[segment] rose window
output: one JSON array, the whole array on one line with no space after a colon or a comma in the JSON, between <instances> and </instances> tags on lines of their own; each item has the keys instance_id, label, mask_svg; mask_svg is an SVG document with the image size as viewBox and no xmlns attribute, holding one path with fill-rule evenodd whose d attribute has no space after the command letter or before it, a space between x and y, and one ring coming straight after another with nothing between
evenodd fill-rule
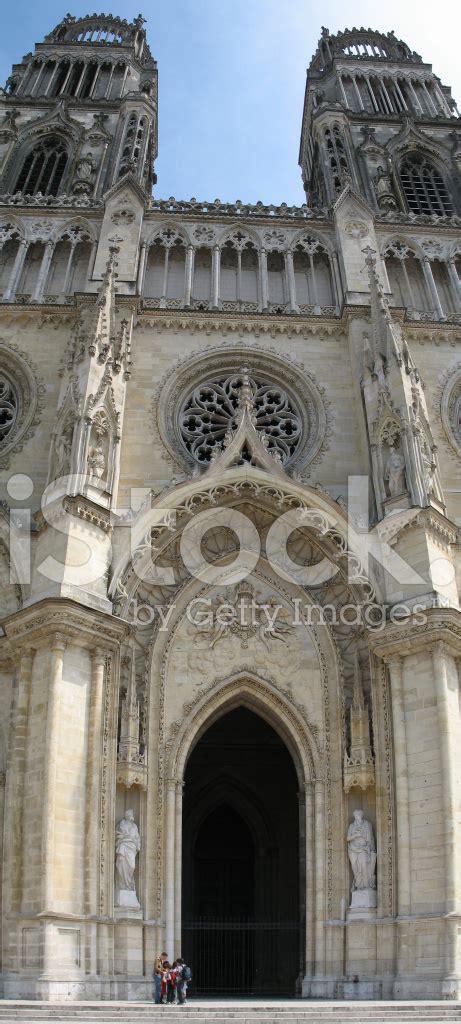
<instances>
[{"instance_id":1,"label":"rose window","mask_svg":"<svg viewBox=\"0 0 461 1024\"><path fill-rule=\"evenodd\" d=\"M195 387L182 404L180 415L180 428L182 440L190 454L201 464L209 463L214 448L221 445L229 428L235 429L235 417L239 403L239 397L242 384L242 375L238 373L207 381ZM253 395L254 412L256 417L256 429L266 434L269 450L277 449L283 462L287 462L294 455L301 437L301 416L292 399L282 388L259 375L249 377Z\"/></svg>"},{"instance_id":2,"label":"rose window","mask_svg":"<svg viewBox=\"0 0 461 1024\"><path fill-rule=\"evenodd\" d=\"M3 372L0 376L0 449L7 444L11 433L14 429L17 420L18 410L18 396L12 382Z\"/></svg>"}]
</instances>

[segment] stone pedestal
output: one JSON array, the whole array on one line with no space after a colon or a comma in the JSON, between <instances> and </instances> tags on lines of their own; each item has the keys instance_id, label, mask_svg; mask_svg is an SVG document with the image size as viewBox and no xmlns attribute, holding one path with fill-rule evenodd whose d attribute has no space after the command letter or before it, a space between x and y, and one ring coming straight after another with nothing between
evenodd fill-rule
<instances>
[{"instance_id":1,"label":"stone pedestal","mask_svg":"<svg viewBox=\"0 0 461 1024\"><path fill-rule=\"evenodd\" d=\"M376 890L372 889L364 889L362 890L353 890L351 896L351 903L347 914L348 920L355 920L360 919L371 920L376 917L377 897Z\"/></svg>"},{"instance_id":2,"label":"stone pedestal","mask_svg":"<svg viewBox=\"0 0 461 1024\"><path fill-rule=\"evenodd\" d=\"M117 902L114 911L114 916L117 918L142 918L142 912L135 890L119 890L117 894Z\"/></svg>"}]
</instances>

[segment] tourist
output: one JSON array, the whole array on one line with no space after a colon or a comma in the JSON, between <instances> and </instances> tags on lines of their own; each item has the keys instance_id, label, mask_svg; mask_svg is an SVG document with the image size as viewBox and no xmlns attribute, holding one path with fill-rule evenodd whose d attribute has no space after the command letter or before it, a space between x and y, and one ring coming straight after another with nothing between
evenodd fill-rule
<instances>
[{"instance_id":1,"label":"tourist","mask_svg":"<svg viewBox=\"0 0 461 1024\"><path fill-rule=\"evenodd\" d=\"M177 1001L179 1005L185 1005L187 992L187 983L192 979L192 973L190 968L180 956L177 960L177 978L176 983Z\"/></svg>"},{"instance_id":2,"label":"tourist","mask_svg":"<svg viewBox=\"0 0 461 1024\"><path fill-rule=\"evenodd\" d=\"M154 987L153 995L156 1004L161 1004L161 988L164 963L167 962L167 952L163 952L155 959L153 971Z\"/></svg>"}]
</instances>

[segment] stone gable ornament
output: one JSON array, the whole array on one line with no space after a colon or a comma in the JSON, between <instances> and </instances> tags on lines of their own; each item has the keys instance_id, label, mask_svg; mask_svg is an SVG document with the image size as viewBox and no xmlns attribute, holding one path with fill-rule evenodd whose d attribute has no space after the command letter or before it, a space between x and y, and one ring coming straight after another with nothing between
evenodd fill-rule
<instances>
[{"instance_id":1,"label":"stone gable ornament","mask_svg":"<svg viewBox=\"0 0 461 1024\"><path fill-rule=\"evenodd\" d=\"M138 911L140 907L136 893L134 877L136 862L136 857L140 850L141 844L139 832L134 820L134 813L132 809L127 809L124 818L116 825L115 840L115 906Z\"/></svg>"}]
</instances>

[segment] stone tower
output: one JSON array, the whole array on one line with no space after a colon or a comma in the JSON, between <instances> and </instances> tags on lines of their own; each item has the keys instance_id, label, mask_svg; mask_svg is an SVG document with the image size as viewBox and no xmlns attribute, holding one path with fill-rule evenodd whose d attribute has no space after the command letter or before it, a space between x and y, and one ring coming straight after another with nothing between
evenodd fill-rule
<instances>
[{"instance_id":1,"label":"stone tower","mask_svg":"<svg viewBox=\"0 0 461 1024\"><path fill-rule=\"evenodd\" d=\"M131 24L111 16L68 17L17 65L0 97L0 818L2 992L9 997L150 999L153 956L186 954L198 992L366 998L461 997L461 840L458 809L461 774L459 556L461 438L460 123L449 91L410 48L391 35L362 29L322 35L308 74L299 153L307 201L300 207L158 198L152 195L157 139L157 75L140 16Z\"/></svg>"}]
</instances>

